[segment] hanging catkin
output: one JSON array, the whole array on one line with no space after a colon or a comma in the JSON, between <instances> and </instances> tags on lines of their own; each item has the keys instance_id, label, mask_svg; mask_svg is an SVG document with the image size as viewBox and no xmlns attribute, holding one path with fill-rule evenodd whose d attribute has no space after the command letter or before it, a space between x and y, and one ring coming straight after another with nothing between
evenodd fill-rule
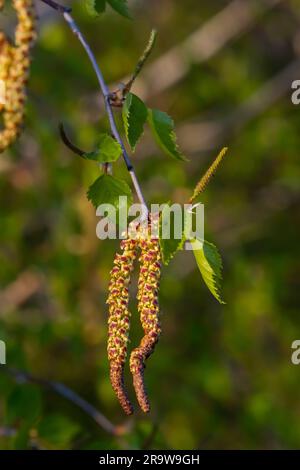
<instances>
[{"instance_id":1,"label":"hanging catkin","mask_svg":"<svg viewBox=\"0 0 300 470\"><path fill-rule=\"evenodd\" d=\"M4 34L0 32L0 78L3 82L4 96L4 101L0 109L2 112L2 128L0 132L0 151L4 151L17 137L22 127L24 116L24 108L26 96L26 84L28 79L30 64L30 52L36 35L35 28L35 17L34 4L33 0L13 0L12 3L17 15L17 24L15 34L14 45L10 44ZM3 8L4 0L0 0L0 9Z\"/></svg>"},{"instance_id":2,"label":"hanging catkin","mask_svg":"<svg viewBox=\"0 0 300 470\"><path fill-rule=\"evenodd\" d=\"M114 261L114 266L110 273L111 275L109 287L109 294L107 302L109 306L108 335L108 357L110 364L110 379L114 390L122 407L127 414L131 414L133 410L124 387L124 369L127 353L128 334L130 325L130 312L128 307L129 299L129 293L128 288L134 261L137 255L137 241L132 239L121 240L122 254L116 254Z\"/></svg>"},{"instance_id":3,"label":"hanging catkin","mask_svg":"<svg viewBox=\"0 0 300 470\"><path fill-rule=\"evenodd\" d=\"M140 252L139 260L140 266L137 297L138 303L138 310L144 334L139 346L132 351L130 358L130 368L133 378L133 383L139 405L144 412L148 412L150 408L149 402L144 381L144 372L146 360L153 351L161 332L159 317L159 306L158 299L160 275L161 269L159 240L151 237L147 226L146 229L137 228L136 238L129 238L121 242L122 254L117 254L114 261L109 287L109 296L107 302L109 306L108 357L110 364L110 377L113 388L124 411L128 414L133 413L133 408L128 398L124 385L124 367L127 354L127 347L131 313L128 308L129 298L128 286L130 282L131 274L139 250Z\"/></svg>"},{"instance_id":4,"label":"hanging catkin","mask_svg":"<svg viewBox=\"0 0 300 470\"><path fill-rule=\"evenodd\" d=\"M161 257L159 243L157 239L141 239L139 243L141 250L141 254L139 259L140 265L140 271L138 285L138 292L137 296L138 302L138 309L143 329L145 334L137 348L132 351L130 358L130 368L133 378L134 386L138 401L140 406L144 412L148 412L150 407L144 381L144 377L145 361L152 353L159 338L161 331L159 317L159 304L158 299L161 268L160 259Z\"/></svg>"}]
</instances>

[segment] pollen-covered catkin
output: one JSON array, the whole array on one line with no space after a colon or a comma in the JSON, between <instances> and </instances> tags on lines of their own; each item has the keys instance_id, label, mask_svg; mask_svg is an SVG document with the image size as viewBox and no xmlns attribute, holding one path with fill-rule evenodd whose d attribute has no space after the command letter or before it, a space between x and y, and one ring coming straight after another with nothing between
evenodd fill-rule
<instances>
[{"instance_id":1,"label":"pollen-covered catkin","mask_svg":"<svg viewBox=\"0 0 300 470\"><path fill-rule=\"evenodd\" d=\"M9 71L9 67L11 62L12 53L12 49L3 32L0 32L0 84L1 88L0 113L4 108L5 94L6 85L8 78Z\"/></svg>"},{"instance_id":2,"label":"pollen-covered catkin","mask_svg":"<svg viewBox=\"0 0 300 470\"><path fill-rule=\"evenodd\" d=\"M142 339L140 345L132 351L130 358L130 368L133 378L134 386L138 401L140 406L144 412L149 412L150 406L144 382L144 377L145 361L152 353L159 338L161 331L159 317L159 304L158 300L161 269L159 241L155 238L149 239L146 238L139 241L139 245L141 249L140 262L140 271L138 285L138 292L137 296L138 302L138 312L139 310L142 325L145 335Z\"/></svg>"},{"instance_id":3,"label":"pollen-covered catkin","mask_svg":"<svg viewBox=\"0 0 300 470\"><path fill-rule=\"evenodd\" d=\"M109 313L108 346L107 348L110 365L110 378L112 386L125 413L130 414L134 411L127 395L124 385L124 366L127 354L127 349L128 335L130 324L130 312L128 307L129 301L129 293L128 289L133 268L134 261L137 255L137 241L133 239L121 240L122 255L117 253L114 262L114 266L110 273L111 275L109 287L109 294L107 302L109 306Z\"/></svg>"},{"instance_id":4,"label":"pollen-covered catkin","mask_svg":"<svg viewBox=\"0 0 300 470\"><path fill-rule=\"evenodd\" d=\"M13 0L12 4L17 14L17 24L15 32L15 39L13 45L9 44L4 34L0 34L0 55L1 75L0 79L3 80L5 92L4 101L2 108L2 128L0 132L0 151L4 151L17 137L22 127L24 116L24 107L26 96L26 84L28 79L30 64L30 52L36 35L35 22L34 0ZM3 7L3 0L0 4L0 8Z\"/></svg>"}]
</instances>

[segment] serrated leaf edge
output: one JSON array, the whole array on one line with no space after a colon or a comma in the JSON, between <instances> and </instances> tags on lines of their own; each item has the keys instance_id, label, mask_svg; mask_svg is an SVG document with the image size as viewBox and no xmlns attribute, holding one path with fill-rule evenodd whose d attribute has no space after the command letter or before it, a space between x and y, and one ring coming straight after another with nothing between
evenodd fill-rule
<instances>
[{"instance_id":1,"label":"serrated leaf edge","mask_svg":"<svg viewBox=\"0 0 300 470\"><path fill-rule=\"evenodd\" d=\"M194 239L190 241L192 248L195 243L201 244L201 248L193 248L193 252L197 265L202 277L204 282L212 294L220 304L227 304L222 300L221 293L221 282L223 278L222 273L222 259L217 247L213 244L207 241L202 241ZM196 250L202 250L204 254L204 249L203 247L204 243L213 246L217 254L220 264L219 268L217 273L209 263L207 259L204 255L204 258L208 266L202 264L202 270L198 264L197 259L195 253ZM211 278L211 282L206 282L203 275L201 270L205 271ZM213 292L210 287L210 286L213 286Z\"/></svg>"}]
</instances>

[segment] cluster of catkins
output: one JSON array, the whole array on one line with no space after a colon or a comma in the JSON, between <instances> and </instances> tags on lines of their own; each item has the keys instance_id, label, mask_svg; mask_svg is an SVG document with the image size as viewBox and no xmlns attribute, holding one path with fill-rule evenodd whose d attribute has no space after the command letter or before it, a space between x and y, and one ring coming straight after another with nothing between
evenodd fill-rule
<instances>
[{"instance_id":1,"label":"cluster of catkins","mask_svg":"<svg viewBox=\"0 0 300 470\"><path fill-rule=\"evenodd\" d=\"M24 115L24 107L26 96L26 84L28 79L30 64L30 53L36 34L35 26L36 22L36 17L34 9L34 0L12 0L12 4L17 14L17 25L15 31L14 45L11 43L3 32L0 32L0 80L1 90L4 95L0 109L2 122L0 132L0 152L5 150L17 137L22 127ZM4 0L0 0L0 10L4 7Z\"/></svg>"},{"instance_id":2,"label":"cluster of catkins","mask_svg":"<svg viewBox=\"0 0 300 470\"><path fill-rule=\"evenodd\" d=\"M110 280L108 303L109 307L108 356L110 367L110 377L112 386L125 413L130 414L134 411L124 386L124 369L127 352L127 347L131 313L128 306L129 302L129 286L135 260L139 254L140 271L139 275L137 299L139 312L144 334L139 346L132 351L130 357L130 368L133 378L133 382L138 402L143 412L148 412L150 407L144 381L145 361L153 351L161 332L159 317L159 306L158 299L161 265L160 261L161 257L158 239L149 235L147 231L139 231L134 238L129 237L121 242L121 254L117 253L115 258Z\"/></svg>"}]
</instances>

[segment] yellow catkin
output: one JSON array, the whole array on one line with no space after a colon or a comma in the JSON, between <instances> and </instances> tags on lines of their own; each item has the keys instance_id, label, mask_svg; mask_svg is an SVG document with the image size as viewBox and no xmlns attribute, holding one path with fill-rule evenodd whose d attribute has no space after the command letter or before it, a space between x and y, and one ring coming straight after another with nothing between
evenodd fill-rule
<instances>
[{"instance_id":1,"label":"yellow catkin","mask_svg":"<svg viewBox=\"0 0 300 470\"><path fill-rule=\"evenodd\" d=\"M128 287L130 282L131 272L133 269L133 264L137 254L137 241L129 238L121 241L122 254L117 253L114 260L114 266L110 274L109 294L107 302L109 306L108 333L108 344L107 348L110 367L110 378L112 386L123 409L127 415L133 413L133 408L128 398L124 385L124 367L127 354L127 349L128 335L130 324L130 312L128 307L129 299L129 294Z\"/></svg>"},{"instance_id":2,"label":"yellow catkin","mask_svg":"<svg viewBox=\"0 0 300 470\"><path fill-rule=\"evenodd\" d=\"M142 325L144 331L144 335L138 347L133 350L130 357L130 368L133 378L133 382L138 402L142 410L146 413L150 411L150 405L145 385L144 376L145 363L148 357L153 353L155 346L158 341L161 331L159 316L159 300L158 302L161 267L161 260L160 248L158 239L149 237L150 238L141 238L139 242L141 253L139 260L140 264L140 269L137 298L138 302L138 309Z\"/></svg>"},{"instance_id":3,"label":"yellow catkin","mask_svg":"<svg viewBox=\"0 0 300 470\"><path fill-rule=\"evenodd\" d=\"M192 203L196 198L199 194L203 192L210 180L214 175L220 164L225 156L228 149L227 147L224 147L218 155L212 164L201 179L200 180L196 186L193 194L188 203Z\"/></svg>"},{"instance_id":4,"label":"yellow catkin","mask_svg":"<svg viewBox=\"0 0 300 470\"><path fill-rule=\"evenodd\" d=\"M9 72L9 68L11 61L12 54L11 53L11 47L9 43L6 38L5 34L2 32L0 32L0 76L1 88L1 92L0 113L4 108L4 103L2 102L2 98L5 98L5 92L6 84L8 80Z\"/></svg>"},{"instance_id":5,"label":"yellow catkin","mask_svg":"<svg viewBox=\"0 0 300 470\"><path fill-rule=\"evenodd\" d=\"M2 128L0 132L0 151L4 151L7 147L13 143L20 131L23 123L24 115L24 108L26 97L26 84L28 79L30 64L30 53L34 40L36 36L34 2L33 0L13 0L12 3L17 15L17 24L15 32L14 44L10 45L2 31L0 34L0 64L1 68L0 77L4 82L5 88L5 99L4 103L0 109L2 112ZM3 1L0 0L0 8L3 8Z\"/></svg>"}]
</instances>

